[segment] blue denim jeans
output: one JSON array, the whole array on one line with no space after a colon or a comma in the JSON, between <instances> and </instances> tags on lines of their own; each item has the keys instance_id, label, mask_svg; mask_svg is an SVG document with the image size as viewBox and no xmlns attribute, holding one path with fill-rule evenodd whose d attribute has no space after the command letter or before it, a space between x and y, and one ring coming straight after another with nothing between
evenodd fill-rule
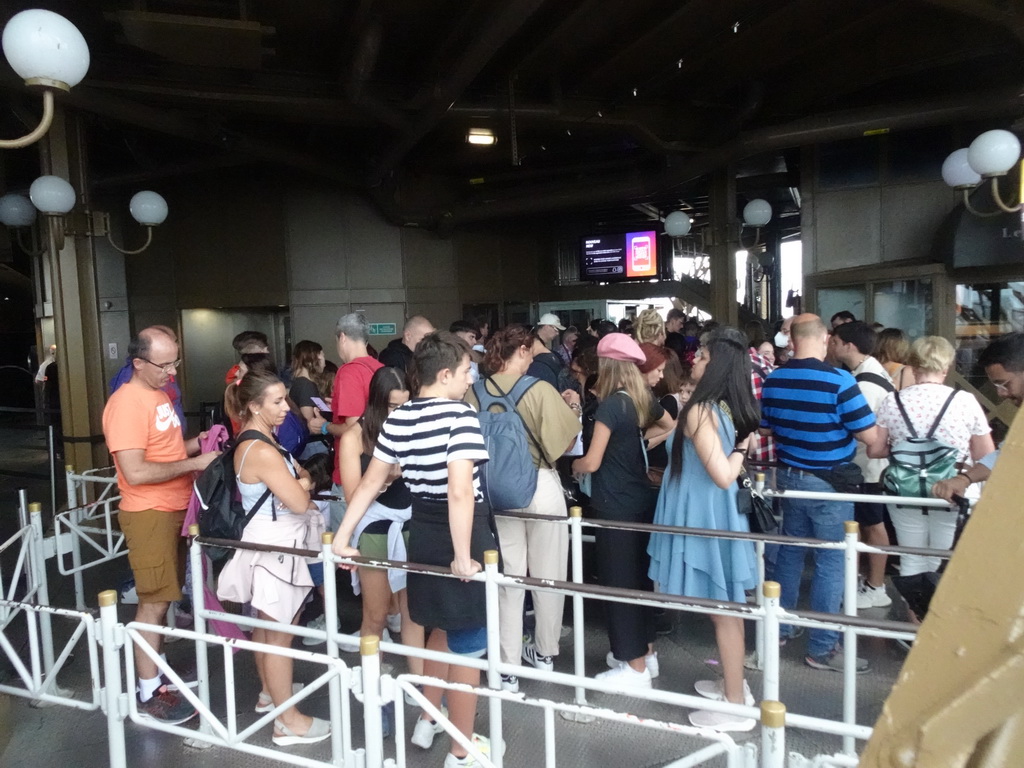
<instances>
[{"instance_id":1,"label":"blue denim jeans","mask_svg":"<svg viewBox=\"0 0 1024 768\"><path fill-rule=\"evenodd\" d=\"M844 537L844 523L853 519L853 503L818 500L790 499L782 497L783 519L782 534L791 536L836 541L842 541ZM810 598L810 609L817 612L840 613L843 595L844 559L842 550L814 549L814 569ZM781 605L786 609L797 608L807 547L781 546L774 569L774 577L781 587ZM776 477L779 490L825 491L834 492L833 488L823 480L810 474L780 467ZM822 656L834 648L839 638L839 633L831 630L813 630L809 632L808 653L813 656ZM783 625L779 631L784 637L792 631L792 625Z\"/></svg>"}]
</instances>

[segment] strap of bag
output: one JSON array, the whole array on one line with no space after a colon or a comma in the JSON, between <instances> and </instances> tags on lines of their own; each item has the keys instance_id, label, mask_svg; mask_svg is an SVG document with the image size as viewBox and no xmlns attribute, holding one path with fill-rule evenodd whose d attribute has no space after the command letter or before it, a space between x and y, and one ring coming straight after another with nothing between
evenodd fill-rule
<instances>
[{"instance_id":1,"label":"strap of bag","mask_svg":"<svg viewBox=\"0 0 1024 768\"><path fill-rule=\"evenodd\" d=\"M932 440L939 425L946 411L957 393L955 388L950 394L943 405L929 431L927 435L927 439Z\"/></svg>"},{"instance_id":2,"label":"strap of bag","mask_svg":"<svg viewBox=\"0 0 1024 768\"><path fill-rule=\"evenodd\" d=\"M874 384L882 388L887 392L894 392L895 388L891 382L881 375L870 371L859 373L855 378L857 382L861 382Z\"/></svg>"},{"instance_id":3,"label":"strap of bag","mask_svg":"<svg viewBox=\"0 0 1024 768\"><path fill-rule=\"evenodd\" d=\"M505 401L507 411L515 412L536 449L541 460L549 469L554 467L547 459L542 447L519 412L517 407L519 402L529 389L540 380L535 377L524 375L518 379L509 393L505 392L492 377L486 377L484 381L493 384L500 394L501 399ZM486 389L486 382L482 389ZM510 402L512 407L508 408Z\"/></svg>"},{"instance_id":4,"label":"strap of bag","mask_svg":"<svg viewBox=\"0 0 1024 768\"><path fill-rule=\"evenodd\" d=\"M237 445L246 440L257 440L272 445L287 461L292 456L278 443L257 430L246 430L239 434L235 445ZM266 491L261 495L250 511L247 512L245 518L245 525L248 525L256 513L263 505L271 495L271 491L268 486ZM272 519L276 523L276 510L272 507Z\"/></svg>"},{"instance_id":5,"label":"strap of bag","mask_svg":"<svg viewBox=\"0 0 1024 768\"><path fill-rule=\"evenodd\" d=\"M910 434L911 438L919 438L913 426L909 417L901 400L899 391L895 391L895 400L905 424ZM946 410L944 406L943 411Z\"/></svg>"}]
</instances>

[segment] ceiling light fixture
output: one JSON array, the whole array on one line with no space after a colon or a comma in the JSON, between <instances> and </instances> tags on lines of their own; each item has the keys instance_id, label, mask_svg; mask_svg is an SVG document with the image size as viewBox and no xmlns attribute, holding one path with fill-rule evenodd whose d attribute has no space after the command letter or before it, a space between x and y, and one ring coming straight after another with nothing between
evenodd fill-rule
<instances>
[{"instance_id":1,"label":"ceiling light fixture","mask_svg":"<svg viewBox=\"0 0 1024 768\"><path fill-rule=\"evenodd\" d=\"M36 179L30 186L29 199L19 194L7 194L0 198L0 223L16 231L19 245L27 252L37 255L42 251L26 247L22 240L22 230L35 223L37 211L45 216L58 251L64 247L65 235L106 236L112 247L125 255L135 255L145 250L152 243L152 228L164 222L168 213L167 203L160 194L150 191L142 191L135 194L130 201L129 210L133 218L147 229L146 243L138 249L130 250L122 248L112 241L110 229L110 215L106 212L85 210L77 213L73 212L77 201L76 192L67 181L57 176L43 176Z\"/></svg>"},{"instance_id":2,"label":"ceiling light fixture","mask_svg":"<svg viewBox=\"0 0 1024 768\"><path fill-rule=\"evenodd\" d=\"M761 246L760 239L761 229L768 224L772 217L772 207L766 200L758 198L748 202L743 209L743 220L740 227L739 240L742 248L750 250ZM743 227L752 227L756 229L754 243L748 247L743 241Z\"/></svg>"},{"instance_id":3,"label":"ceiling light fixture","mask_svg":"<svg viewBox=\"0 0 1024 768\"><path fill-rule=\"evenodd\" d=\"M998 216L1002 213L1014 213L1020 211L1024 202L1024 167L1022 167L1018 204L1010 206L1005 203L1001 196L998 183L999 177L1005 175L1019 162L1021 154L1021 144L1016 135L1006 130L997 129L984 132L975 138L969 147L956 150L944 160L941 171L943 180L951 187L962 191L965 208L974 215L982 217ZM970 193L982 183L983 179L991 179L991 194L998 208L990 212L977 211L970 203Z\"/></svg>"},{"instance_id":4,"label":"ceiling light fixture","mask_svg":"<svg viewBox=\"0 0 1024 768\"><path fill-rule=\"evenodd\" d=\"M26 86L43 89L43 114L39 125L29 133L17 139L0 140L0 148L13 149L28 146L42 138L50 128L54 114L54 89L68 91L83 79L88 69L90 61L88 46L78 29L64 17L50 11L39 9L30 9L14 14L3 30L2 43L4 54L13 70L24 80Z\"/></svg>"},{"instance_id":5,"label":"ceiling light fixture","mask_svg":"<svg viewBox=\"0 0 1024 768\"><path fill-rule=\"evenodd\" d=\"M692 221L688 214L682 211L673 211L664 218L664 230L666 234L673 238L686 236L690 232Z\"/></svg>"},{"instance_id":6,"label":"ceiling light fixture","mask_svg":"<svg viewBox=\"0 0 1024 768\"><path fill-rule=\"evenodd\" d=\"M475 145L488 146L496 144L496 138L492 130L481 128L470 128L466 138L467 143Z\"/></svg>"}]
</instances>

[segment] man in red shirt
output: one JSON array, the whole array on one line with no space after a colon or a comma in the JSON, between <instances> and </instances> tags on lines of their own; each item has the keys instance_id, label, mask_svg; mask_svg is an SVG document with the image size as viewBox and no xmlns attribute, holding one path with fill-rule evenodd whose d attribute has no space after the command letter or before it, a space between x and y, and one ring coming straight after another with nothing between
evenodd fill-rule
<instances>
[{"instance_id":1,"label":"man in red shirt","mask_svg":"<svg viewBox=\"0 0 1024 768\"><path fill-rule=\"evenodd\" d=\"M374 373L384 366L368 354L367 348L368 334L368 323L361 313L353 312L339 318L336 329L338 355L343 364L335 375L332 403L333 422L329 423L314 408L314 418L309 421L310 432L333 436L335 440L335 463L333 477L333 495L343 499L344 495L337 461L340 454L340 438L349 429L357 425L364 412L368 402L370 381ZM337 530L345 511L345 501L331 502L331 529Z\"/></svg>"}]
</instances>

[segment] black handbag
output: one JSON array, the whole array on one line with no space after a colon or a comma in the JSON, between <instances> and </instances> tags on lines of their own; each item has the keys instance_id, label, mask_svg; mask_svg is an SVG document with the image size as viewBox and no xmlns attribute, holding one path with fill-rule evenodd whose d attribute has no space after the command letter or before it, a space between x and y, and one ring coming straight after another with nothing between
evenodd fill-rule
<instances>
[{"instance_id":1,"label":"black handbag","mask_svg":"<svg viewBox=\"0 0 1024 768\"><path fill-rule=\"evenodd\" d=\"M739 486L737 497L737 506L740 513L747 516L751 533L774 533L778 528L778 523L774 515L771 502L756 490L748 474L744 470L737 478Z\"/></svg>"}]
</instances>

